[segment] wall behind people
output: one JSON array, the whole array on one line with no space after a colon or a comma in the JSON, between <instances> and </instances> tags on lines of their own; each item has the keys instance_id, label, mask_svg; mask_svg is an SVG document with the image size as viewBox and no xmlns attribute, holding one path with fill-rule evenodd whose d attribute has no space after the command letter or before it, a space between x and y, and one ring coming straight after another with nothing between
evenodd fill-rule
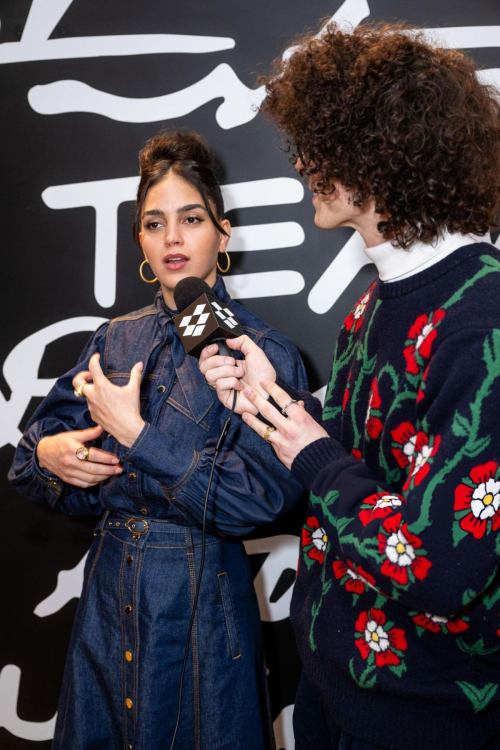
<instances>
[{"instance_id":1,"label":"wall behind people","mask_svg":"<svg viewBox=\"0 0 500 750\"><path fill-rule=\"evenodd\" d=\"M332 15L353 25L374 20L405 20L412 26L423 26L444 45L468 50L482 69L482 80L500 84L500 24L497 0L476 0L472 3L390 0L282 0L245 2L188 0L179 3L150 0L3 0L0 8L0 99L4 116L0 151L2 252L0 340L0 602L0 750L49 749L68 640L81 586L84 560L92 539L94 519L71 518L21 499L7 483L6 475L24 425L57 376L71 367L92 331L104 320L150 303L155 290L139 279L140 252L132 241L133 200L137 184L137 154L144 141L164 125L198 130L211 142L221 163L227 212L234 229L229 248L232 264L226 283L233 297L293 338L306 361L312 389L321 392L328 376L334 340L346 315L376 274L363 252L361 237L348 228L326 233L314 227L311 195L280 149L280 139L255 111L264 94L255 79L297 34ZM300 669L287 614L296 567L300 510L246 541L260 603L278 748L292 749L291 712Z\"/></svg>"}]
</instances>

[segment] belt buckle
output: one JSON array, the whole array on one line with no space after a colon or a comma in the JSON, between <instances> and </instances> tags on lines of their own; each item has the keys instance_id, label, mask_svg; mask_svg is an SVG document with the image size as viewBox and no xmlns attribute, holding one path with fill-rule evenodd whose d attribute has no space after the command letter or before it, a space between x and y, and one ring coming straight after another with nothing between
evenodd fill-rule
<instances>
[{"instance_id":1,"label":"belt buckle","mask_svg":"<svg viewBox=\"0 0 500 750\"><path fill-rule=\"evenodd\" d=\"M132 535L132 539L135 541L139 539L141 535L148 533L149 529L148 523L145 519L132 517L127 520L125 526ZM142 530L136 530L136 523L138 522L142 524L146 527Z\"/></svg>"}]
</instances>

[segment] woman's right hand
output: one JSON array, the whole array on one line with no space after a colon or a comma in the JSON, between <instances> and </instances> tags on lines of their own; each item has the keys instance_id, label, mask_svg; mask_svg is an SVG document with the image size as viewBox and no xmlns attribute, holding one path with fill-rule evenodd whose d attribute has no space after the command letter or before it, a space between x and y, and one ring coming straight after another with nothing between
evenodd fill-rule
<instances>
[{"instance_id":1,"label":"woman's right hand","mask_svg":"<svg viewBox=\"0 0 500 750\"><path fill-rule=\"evenodd\" d=\"M40 468L48 470L66 483L79 487L86 488L95 486L111 476L121 474L124 469L119 465L119 459L116 455L93 447L89 448L89 455L87 460L81 460L77 458L76 451L83 446L85 442L97 439L102 433L102 427L98 426L82 430L62 432L55 435L42 438L39 442L37 448L37 457Z\"/></svg>"}]
</instances>

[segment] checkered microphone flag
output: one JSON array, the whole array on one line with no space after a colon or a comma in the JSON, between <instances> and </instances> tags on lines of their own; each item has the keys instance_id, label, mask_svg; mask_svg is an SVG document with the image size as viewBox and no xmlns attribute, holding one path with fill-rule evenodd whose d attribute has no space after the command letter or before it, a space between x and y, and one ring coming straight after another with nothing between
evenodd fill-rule
<instances>
[{"instance_id":1,"label":"checkered microphone flag","mask_svg":"<svg viewBox=\"0 0 500 750\"><path fill-rule=\"evenodd\" d=\"M200 296L173 319L186 352L198 358L205 347L211 343L216 343L228 338L235 338L243 334L243 330L239 324L232 310L214 296L207 284L210 294L205 293Z\"/></svg>"}]
</instances>

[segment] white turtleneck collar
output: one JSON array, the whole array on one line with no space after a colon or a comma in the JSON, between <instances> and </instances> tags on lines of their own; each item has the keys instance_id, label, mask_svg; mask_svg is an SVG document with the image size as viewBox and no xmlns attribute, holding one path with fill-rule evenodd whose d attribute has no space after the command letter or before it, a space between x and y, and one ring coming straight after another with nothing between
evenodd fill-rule
<instances>
[{"instance_id":1,"label":"white turtleneck collar","mask_svg":"<svg viewBox=\"0 0 500 750\"><path fill-rule=\"evenodd\" d=\"M395 247L388 241L373 247L365 248L365 253L376 266L381 280L385 282L390 282L406 278L431 266L440 261L460 247L477 242L488 242L488 236L482 237L470 234L450 233L445 230L442 236L431 244L420 242L415 243L409 250L404 250L399 247Z\"/></svg>"}]
</instances>

